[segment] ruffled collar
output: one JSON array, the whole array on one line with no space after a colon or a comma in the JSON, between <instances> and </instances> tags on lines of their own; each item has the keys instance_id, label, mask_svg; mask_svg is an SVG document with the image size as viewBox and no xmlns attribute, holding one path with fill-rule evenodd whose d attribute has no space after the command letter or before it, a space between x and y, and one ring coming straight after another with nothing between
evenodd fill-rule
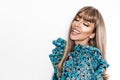
<instances>
[{"instance_id":1,"label":"ruffled collar","mask_svg":"<svg viewBox=\"0 0 120 80\"><path fill-rule=\"evenodd\" d=\"M99 48L98 50L97 48L93 46L88 46L79 44L74 47L74 51L69 53L69 57L72 58L77 58L75 57L84 55L84 53L89 54L93 51L97 50L98 52Z\"/></svg>"},{"instance_id":2,"label":"ruffled collar","mask_svg":"<svg viewBox=\"0 0 120 80\"><path fill-rule=\"evenodd\" d=\"M74 47L74 51L77 51L82 49L85 50L83 49L92 50L96 47L92 46L85 45L79 44L78 44Z\"/></svg>"}]
</instances>

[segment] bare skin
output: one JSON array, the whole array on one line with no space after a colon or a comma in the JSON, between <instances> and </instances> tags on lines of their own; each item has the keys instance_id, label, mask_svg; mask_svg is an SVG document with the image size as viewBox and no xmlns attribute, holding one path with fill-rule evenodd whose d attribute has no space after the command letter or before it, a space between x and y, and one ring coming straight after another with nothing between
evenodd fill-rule
<instances>
[{"instance_id":1,"label":"bare skin","mask_svg":"<svg viewBox=\"0 0 120 80\"><path fill-rule=\"evenodd\" d=\"M90 23L89 21L86 21L81 18L79 18L75 19L72 23L72 29L70 33L70 39L75 41L76 46L77 44L88 45L89 45L88 42L91 37L91 39L94 38L95 34L94 32L93 34L94 27L94 23Z\"/></svg>"}]
</instances>

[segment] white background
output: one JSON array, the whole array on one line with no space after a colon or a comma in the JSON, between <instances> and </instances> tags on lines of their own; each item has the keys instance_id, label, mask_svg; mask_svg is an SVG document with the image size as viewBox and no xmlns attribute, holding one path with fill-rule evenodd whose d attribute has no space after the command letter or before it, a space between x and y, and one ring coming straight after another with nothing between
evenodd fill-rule
<instances>
[{"instance_id":1,"label":"white background","mask_svg":"<svg viewBox=\"0 0 120 80\"><path fill-rule=\"evenodd\" d=\"M48 56L51 52L54 47L52 44L52 40L56 39L59 37L66 39L68 29L72 19L74 17L78 10L84 6L88 6L89 5L97 8L102 14L105 21L107 33L107 60L110 65L110 66L107 70L108 73L110 77L109 80L119 80L120 78L119 76L120 72L120 51L119 53L120 47L119 48L120 42L120 34L120 20L119 22L120 16L120 11L119 9L120 5L119 0L110 0L112 1L104 0L1 0L0 3L0 80L51 80L51 77L53 72L53 68Z\"/></svg>"}]
</instances>

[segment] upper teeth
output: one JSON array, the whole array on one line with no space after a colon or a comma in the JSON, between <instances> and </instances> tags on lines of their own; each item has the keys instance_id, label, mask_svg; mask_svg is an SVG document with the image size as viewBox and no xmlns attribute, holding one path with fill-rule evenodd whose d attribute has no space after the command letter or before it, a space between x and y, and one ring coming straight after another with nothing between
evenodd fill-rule
<instances>
[{"instance_id":1,"label":"upper teeth","mask_svg":"<svg viewBox=\"0 0 120 80\"><path fill-rule=\"evenodd\" d=\"M80 32L77 30L73 29L73 31L79 34Z\"/></svg>"}]
</instances>

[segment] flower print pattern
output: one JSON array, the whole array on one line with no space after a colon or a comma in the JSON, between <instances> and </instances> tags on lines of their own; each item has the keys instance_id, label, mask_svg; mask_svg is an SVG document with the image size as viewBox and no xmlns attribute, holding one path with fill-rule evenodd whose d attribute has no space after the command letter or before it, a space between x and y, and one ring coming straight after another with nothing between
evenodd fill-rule
<instances>
[{"instance_id":1,"label":"flower print pattern","mask_svg":"<svg viewBox=\"0 0 120 80\"><path fill-rule=\"evenodd\" d=\"M58 64L61 59L63 56L64 50L66 43L66 41L61 38L56 39L58 40L53 40L52 44L53 42L53 45L57 46L52 50L52 54L49 55L50 59L51 60L53 65L54 65Z\"/></svg>"},{"instance_id":2,"label":"flower print pattern","mask_svg":"<svg viewBox=\"0 0 120 80\"><path fill-rule=\"evenodd\" d=\"M61 38L59 38L55 41L53 41L53 43L56 47L57 48L53 49L52 54L49 55L51 61L54 67L54 74L52 80L103 80L102 75L103 71L107 68L109 67L109 66L106 61L102 58L102 55L99 49L95 47L91 46L86 46L79 44L74 47L74 51L73 52L69 52L69 58L68 60L64 62L63 67L62 73L61 77L57 77L57 70L55 66L57 64L58 64L62 57L63 57L65 45L66 45L66 41Z\"/></svg>"}]
</instances>

